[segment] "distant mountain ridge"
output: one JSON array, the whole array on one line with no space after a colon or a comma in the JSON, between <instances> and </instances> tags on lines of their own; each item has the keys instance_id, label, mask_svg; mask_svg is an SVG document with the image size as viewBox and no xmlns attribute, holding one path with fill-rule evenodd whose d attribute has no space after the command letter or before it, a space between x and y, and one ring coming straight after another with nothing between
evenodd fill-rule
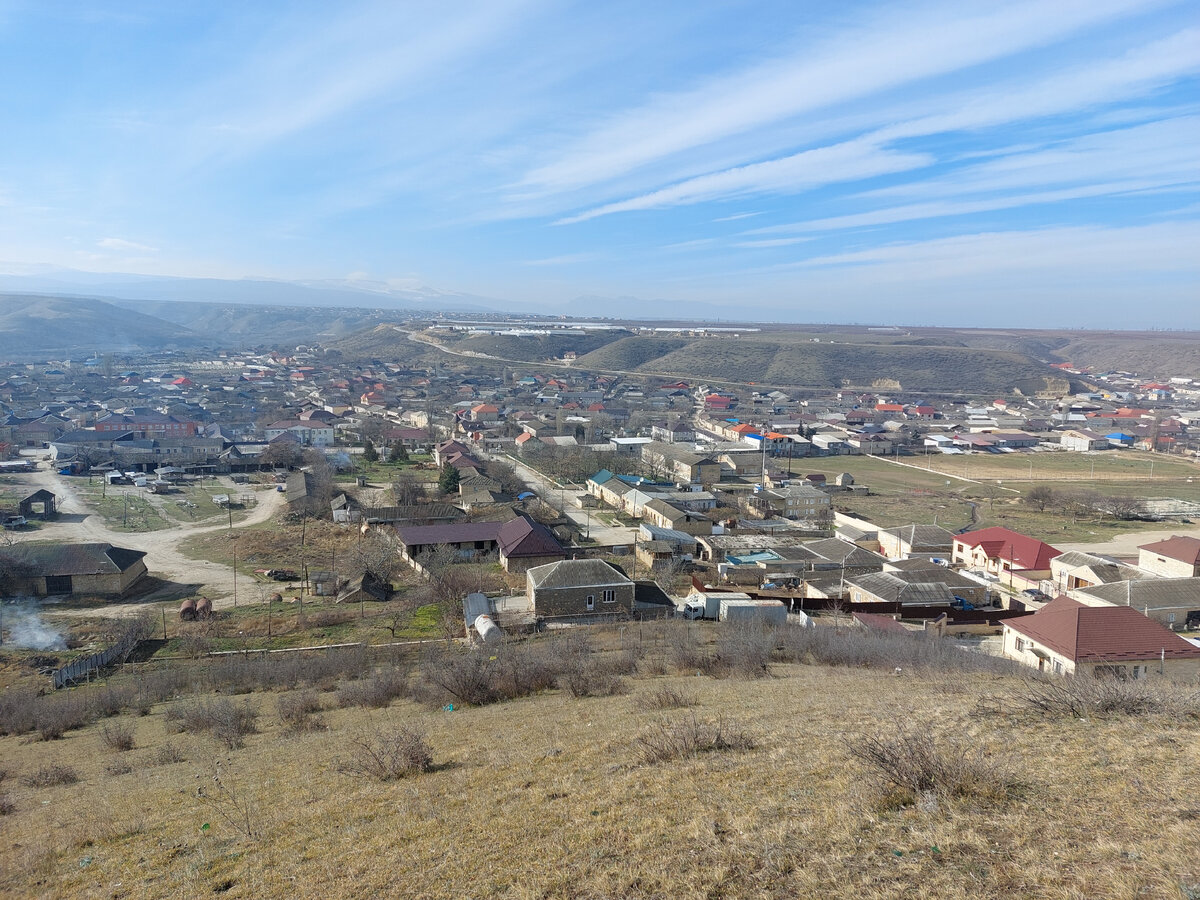
<instances>
[{"instance_id":1,"label":"distant mountain ridge","mask_svg":"<svg viewBox=\"0 0 1200 900\"><path fill-rule=\"evenodd\" d=\"M176 349L196 346L202 342L197 334L185 326L148 315L136 314L99 299L13 294L0 294L0 357L19 358L41 353L69 355L82 351L115 352L151 349Z\"/></svg>"},{"instance_id":2,"label":"distant mountain ridge","mask_svg":"<svg viewBox=\"0 0 1200 900\"><path fill-rule=\"evenodd\" d=\"M375 281L350 279L307 281L170 277L81 272L77 270L50 268L31 273L0 273L0 291L94 297L105 299L200 302L221 304L260 305L328 308L332 307L400 310L484 312L494 311L499 302L467 294L431 288L423 285L401 286Z\"/></svg>"}]
</instances>

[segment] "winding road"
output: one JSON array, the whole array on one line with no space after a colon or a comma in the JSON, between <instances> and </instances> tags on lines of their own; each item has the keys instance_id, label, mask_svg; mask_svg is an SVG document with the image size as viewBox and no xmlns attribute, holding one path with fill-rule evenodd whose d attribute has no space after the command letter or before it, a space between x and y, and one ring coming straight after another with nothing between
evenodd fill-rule
<instances>
[{"instance_id":1,"label":"winding road","mask_svg":"<svg viewBox=\"0 0 1200 900\"><path fill-rule=\"evenodd\" d=\"M78 479L44 468L21 478L31 490L44 488L56 494L60 519L44 523L37 531L10 532L16 541L64 541L105 542L146 552L145 562L150 574L172 583L134 603L108 604L87 609L88 613L101 612L106 615L127 615L141 609L146 602L178 595L178 584L190 585L212 601L215 608L231 606L234 584L231 567L186 556L177 549L182 541L196 535L229 530L228 522L181 524L159 530L140 532L118 532L107 527L100 516L92 512L77 490ZM281 508L285 495L273 490L256 491L256 504L247 516L233 526L233 531L267 521Z\"/></svg>"}]
</instances>

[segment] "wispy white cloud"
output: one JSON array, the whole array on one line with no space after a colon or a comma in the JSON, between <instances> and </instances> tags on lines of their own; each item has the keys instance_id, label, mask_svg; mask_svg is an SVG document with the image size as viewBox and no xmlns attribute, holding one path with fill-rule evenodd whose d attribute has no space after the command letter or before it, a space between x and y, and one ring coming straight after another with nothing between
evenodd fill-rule
<instances>
[{"instance_id":1,"label":"wispy white cloud","mask_svg":"<svg viewBox=\"0 0 1200 900\"><path fill-rule=\"evenodd\" d=\"M756 163L702 176L630 199L608 204L560 220L555 224L572 224L614 213L694 203L739 195L778 192L794 192L822 185L868 178L884 174L914 169L930 164L934 159L930 154L889 151L863 140L850 142L802 152L785 158Z\"/></svg>"},{"instance_id":2,"label":"wispy white cloud","mask_svg":"<svg viewBox=\"0 0 1200 900\"><path fill-rule=\"evenodd\" d=\"M757 216L761 214L760 212L747 212L737 214L724 216L712 219L712 223L717 223L740 220Z\"/></svg>"},{"instance_id":3,"label":"wispy white cloud","mask_svg":"<svg viewBox=\"0 0 1200 900\"><path fill-rule=\"evenodd\" d=\"M104 249L113 250L135 251L156 253L159 252L158 248L135 242L115 237L108 237L97 241L96 245Z\"/></svg>"},{"instance_id":4,"label":"wispy white cloud","mask_svg":"<svg viewBox=\"0 0 1200 900\"><path fill-rule=\"evenodd\" d=\"M868 199L903 197L950 198L886 207L859 213L751 229L746 234L768 234L823 231L890 224L932 218L954 216L1171 187L1200 189L1200 158L1193 149L1200 144L1200 117L1187 117L1120 130L1089 135L1030 152L1014 153L967 166L952 173L911 182L861 195Z\"/></svg>"},{"instance_id":5,"label":"wispy white cloud","mask_svg":"<svg viewBox=\"0 0 1200 900\"><path fill-rule=\"evenodd\" d=\"M569 265L593 261L600 258L600 254L592 252L581 252L523 261L521 265L535 267L547 267Z\"/></svg>"},{"instance_id":6,"label":"wispy white cloud","mask_svg":"<svg viewBox=\"0 0 1200 900\"><path fill-rule=\"evenodd\" d=\"M1065 0L1052 4L1024 2L953 7L938 5L886 15L839 35L822 48L812 48L707 81L693 90L666 95L605 123L559 152L558 158L528 172L522 186L554 192L602 182L665 157L784 120L936 76L958 71L1048 43L1100 23L1148 9L1140 0Z\"/></svg>"}]
</instances>

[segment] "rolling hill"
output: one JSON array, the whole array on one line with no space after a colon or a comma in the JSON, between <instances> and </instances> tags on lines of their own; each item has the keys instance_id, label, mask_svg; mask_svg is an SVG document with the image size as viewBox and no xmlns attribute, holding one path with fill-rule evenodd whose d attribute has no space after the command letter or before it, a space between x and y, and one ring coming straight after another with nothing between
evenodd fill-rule
<instances>
[{"instance_id":1,"label":"rolling hill","mask_svg":"<svg viewBox=\"0 0 1200 900\"><path fill-rule=\"evenodd\" d=\"M0 342L5 356L14 358L47 353L67 355L81 351L115 351L182 348L211 343L189 328L149 315L139 314L98 299L11 294L0 294Z\"/></svg>"}]
</instances>

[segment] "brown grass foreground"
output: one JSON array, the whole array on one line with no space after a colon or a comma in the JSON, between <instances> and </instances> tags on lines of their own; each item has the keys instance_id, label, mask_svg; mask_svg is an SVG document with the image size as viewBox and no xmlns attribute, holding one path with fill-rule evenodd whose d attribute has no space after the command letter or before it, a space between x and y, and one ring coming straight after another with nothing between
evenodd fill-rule
<instances>
[{"instance_id":1,"label":"brown grass foreground","mask_svg":"<svg viewBox=\"0 0 1200 900\"><path fill-rule=\"evenodd\" d=\"M112 721L133 728L133 751L108 750L98 725L50 742L0 737L1 784L14 809L0 818L0 893L10 896L180 897L219 894L230 897L853 897L1179 897L1200 880L1200 722L1155 716L1076 719L1039 716L1012 703L978 700L1021 697L1025 682L1010 676L963 672L948 675L786 664L755 680L673 675L631 678L625 695L574 700L564 690L452 713L398 699L385 709L339 708L333 692L320 693L322 730L288 728L274 713L277 697L260 704L259 730L232 752L205 735L170 732L161 703L147 716L123 715ZM911 803L881 791L849 748L860 737L893 734L896 723L908 723L1005 765L1020 787L1001 796L948 794ZM345 770L359 740L395 727L423 731L432 750L433 770L390 782L355 776ZM733 729L747 740L666 762L647 763L638 743L658 729L692 719ZM74 785L31 787L23 779L49 764L70 765L81 779ZM689 709L663 709L653 696L666 689L688 698Z\"/></svg>"}]
</instances>

